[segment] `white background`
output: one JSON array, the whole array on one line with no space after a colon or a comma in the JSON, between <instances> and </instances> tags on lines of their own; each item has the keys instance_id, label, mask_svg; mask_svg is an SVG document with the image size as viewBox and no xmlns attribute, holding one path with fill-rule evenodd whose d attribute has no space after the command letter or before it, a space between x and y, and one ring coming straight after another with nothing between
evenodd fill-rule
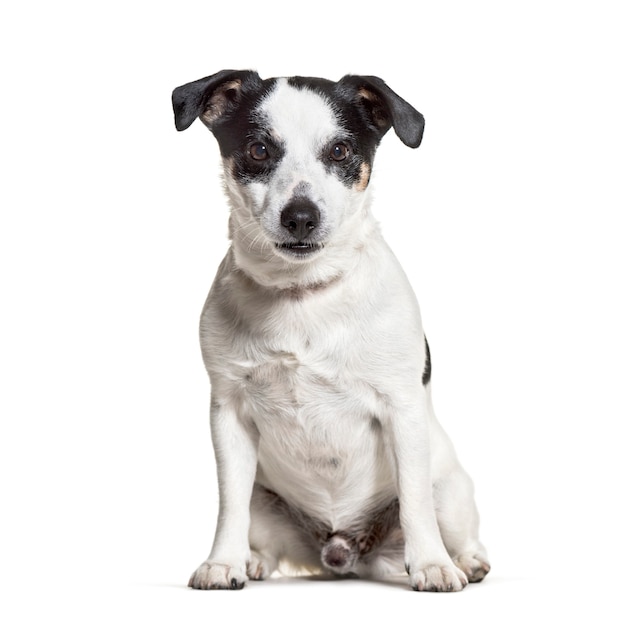
<instances>
[{"instance_id":1,"label":"white background","mask_svg":"<svg viewBox=\"0 0 621 626\"><path fill-rule=\"evenodd\" d=\"M198 624L249 619L254 623L450 623L545 623L575 617L595 624L618 623L619 501L619 355L621 351L619 287L621 99L619 95L619 20L612 1L326 2L68 2L5 2L0 14L1 90L0 353L1 417L0 618L8 625L58 620L66 624ZM410 151L391 133L380 148L374 172L375 212L417 291L433 353L435 407L476 483L483 535L494 567L487 581L456 595L414 594L400 584L279 580L251 584L241 593L199 593L184 588L187 578L209 551L218 501L208 425L209 390L198 347L197 316L225 247L227 211L221 192L216 141L200 123L181 134L175 132L169 94L174 87L225 68L255 68L265 77L296 74L339 78L346 73L377 74L427 117L422 148Z\"/></svg>"}]
</instances>

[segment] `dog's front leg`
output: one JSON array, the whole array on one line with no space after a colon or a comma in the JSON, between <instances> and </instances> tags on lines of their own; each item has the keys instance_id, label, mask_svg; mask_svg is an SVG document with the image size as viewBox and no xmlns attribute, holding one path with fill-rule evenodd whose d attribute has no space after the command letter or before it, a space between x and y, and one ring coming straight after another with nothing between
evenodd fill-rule
<instances>
[{"instance_id":1,"label":"dog's front leg","mask_svg":"<svg viewBox=\"0 0 621 626\"><path fill-rule=\"evenodd\" d=\"M212 400L211 417L212 438L216 459L220 499L218 521L213 545L209 558L192 574L188 586L198 589L242 589L247 579L247 567L251 557L249 542L250 512L250 502L256 472L258 435L254 432L252 426L242 423L233 408Z\"/></svg>"},{"instance_id":2,"label":"dog's front leg","mask_svg":"<svg viewBox=\"0 0 621 626\"><path fill-rule=\"evenodd\" d=\"M412 589L420 591L460 591L468 582L464 573L454 565L443 543L434 508L432 488L429 426L426 410L426 401L423 397L411 401L392 417L389 443L394 451L396 464L400 510L400 520L404 536L405 548L405 566Z\"/></svg>"}]
</instances>

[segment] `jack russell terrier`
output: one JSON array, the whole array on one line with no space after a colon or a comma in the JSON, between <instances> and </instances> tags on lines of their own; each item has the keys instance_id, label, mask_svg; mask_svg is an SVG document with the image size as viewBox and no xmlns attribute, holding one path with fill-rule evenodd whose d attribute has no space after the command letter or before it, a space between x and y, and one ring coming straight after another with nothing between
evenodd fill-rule
<instances>
[{"instance_id":1,"label":"jack russell terrier","mask_svg":"<svg viewBox=\"0 0 621 626\"><path fill-rule=\"evenodd\" d=\"M383 237L370 209L369 183L376 149L390 127L407 147L420 146L425 118L377 77L348 75L337 82L303 77L262 79L256 72L225 70L173 90L176 128L183 132L199 117L217 139L222 157L225 189L230 205L230 249L221 264L202 313L200 331L202 354L211 380L211 425L221 502L212 553L190 578L189 586L199 589L241 589L248 579L260 580L285 564L305 571L374 578L407 572L412 589L422 591L457 591L484 578L490 568L485 550L478 538L478 517L471 480L459 464L450 441L434 415L430 393L431 361L417 302L405 274Z\"/></svg>"}]
</instances>

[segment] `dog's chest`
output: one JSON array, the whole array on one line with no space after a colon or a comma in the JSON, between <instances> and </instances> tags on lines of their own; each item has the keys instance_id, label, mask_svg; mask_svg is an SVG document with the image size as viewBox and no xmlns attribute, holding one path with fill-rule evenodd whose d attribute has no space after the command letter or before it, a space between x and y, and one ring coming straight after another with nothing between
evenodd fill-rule
<instances>
[{"instance_id":1,"label":"dog's chest","mask_svg":"<svg viewBox=\"0 0 621 626\"><path fill-rule=\"evenodd\" d=\"M376 416L380 399L369 384L353 375L343 360L337 363L332 359L325 360L312 352L287 352L283 351L249 368L245 374L239 400L241 412L254 422L260 434L258 480L310 514L320 518L327 518L337 526L356 514L381 494L393 492L393 471L385 451L382 429Z\"/></svg>"},{"instance_id":2,"label":"dog's chest","mask_svg":"<svg viewBox=\"0 0 621 626\"><path fill-rule=\"evenodd\" d=\"M336 528L345 527L367 510L386 503L396 495L394 457L388 449L386 428L399 397L401 379L412 370L407 361L411 346L399 330L409 303L391 300L387 281L378 282L375 292L364 291L353 277L324 291L287 299L263 292L244 281L238 274L225 274L226 278L211 294L201 324L203 353L217 403L229 406L244 425L259 436L257 481L311 516L332 524ZM402 313L397 321L389 315L394 309Z\"/></svg>"},{"instance_id":3,"label":"dog's chest","mask_svg":"<svg viewBox=\"0 0 621 626\"><path fill-rule=\"evenodd\" d=\"M289 444L298 444L309 449L316 449L324 441L336 441L343 430L345 435L361 429L368 430L374 422L376 398L372 388L350 372L344 360L335 361L334 357L319 355L312 350L289 350L273 351L243 369L243 378L238 389L238 398L240 413L253 420L263 437L269 437L276 431L280 439L287 439Z\"/></svg>"}]
</instances>

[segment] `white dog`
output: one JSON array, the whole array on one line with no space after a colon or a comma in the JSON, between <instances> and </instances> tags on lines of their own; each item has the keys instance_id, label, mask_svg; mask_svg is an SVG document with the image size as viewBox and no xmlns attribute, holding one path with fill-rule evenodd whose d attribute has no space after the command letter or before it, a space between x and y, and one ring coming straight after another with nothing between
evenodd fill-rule
<instances>
[{"instance_id":1,"label":"white dog","mask_svg":"<svg viewBox=\"0 0 621 626\"><path fill-rule=\"evenodd\" d=\"M225 71L175 89L173 99L177 130L186 130L198 116L218 139L223 161L225 186L230 203L230 250L221 265L203 311L200 327L201 345L212 388L211 421L220 493L218 524L210 556L190 578L189 586L201 589L241 589L247 580L267 578L282 562L307 571L370 577L407 572L412 589L432 591L458 591L470 581L481 581L490 568L478 534L478 518L471 481L458 462L449 439L435 418L430 397L431 362L416 300L404 272L383 239L371 213L368 187L374 154L381 138L392 127L405 145L416 149L422 140L424 118L377 77L348 75L339 81L299 77L262 80L255 71Z\"/></svg>"}]
</instances>

